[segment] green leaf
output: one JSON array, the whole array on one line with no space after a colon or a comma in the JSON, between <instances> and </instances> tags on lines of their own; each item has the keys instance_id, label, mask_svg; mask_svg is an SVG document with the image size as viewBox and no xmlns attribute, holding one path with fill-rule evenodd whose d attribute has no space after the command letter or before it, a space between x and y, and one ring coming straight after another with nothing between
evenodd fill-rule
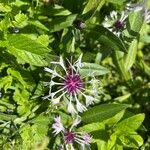
<instances>
[{"instance_id":1,"label":"green leaf","mask_svg":"<svg viewBox=\"0 0 150 150\"><path fill-rule=\"evenodd\" d=\"M76 17L76 15L68 15L70 16L65 16L57 17L50 22L49 24L49 28L50 32L54 32L59 31L70 26L72 26L72 24Z\"/></svg>"},{"instance_id":2,"label":"green leaf","mask_svg":"<svg viewBox=\"0 0 150 150\"><path fill-rule=\"evenodd\" d=\"M7 30L11 25L10 19L8 15L7 16L6 14L4 19L0 21L0 30L3 31Z\"/></svg>"},{"instance_id":3,"label":"green leaf","mask_svg":"<svg viewBox=\"0 0 150 150\"><path fill-rule=\"evenodd\" d=\"M143 140L142 137L135 132L131 133L133 134L127 135L123 135L119 137L119 138L124 146L127 147L134 148L138 148L143 144Z\"/></svg>"},{"instance_id":4,"label":"green leaf","mask_svg":"<svg viewBox=\"0 0 150 150\"><path fill-rule=\"evenodd\" d=\"M120 121L123 116L125 112L125 110L123 110L121 111L114 116L109 119L104 121L104 123L110 126L111 125L112 126Z\"/></svg>"},{"instance_id":5,"label":"green leaf","mask_svg":"<svg viewBox=\"0 0 150 150\"><path fill-rule=\"evenodd\" d=\"M97 76L106 74L110 71L108 69L104 67L97 64L91 63L82 63L83 66L82 67L80 70L80 74L83 76Z\"/></svg>"},{"instance_id":6,"label":"green leaf","mask_svg":"<svg viewBox=\"0 0 150 150\"><path fill-rule=\"evenodd\" d=\"M0 12L11 12L12 9L10 9L12 8L7 5L5 5L2 3L0 3Z\"/></svg>"},{"instance_id":7,"label":"green leaf","mask_svg":"<svg viewBox=\"0 0 150 150\"><path fill-rule=\"evenodd\" d=\"M48 126L49 122L49 118L45 117L44 116L42 120L40 121L43 121L39 123L35 123L32 127L32 130L33 136L35 143L38 141L39 141L46 137L49 127Z\"/></svg>"},{"instance_id":8,"label":"green leaf","mask_svg":"<svg viewBox=\"0 0 150 150\"><path fill-rule=\"evenodd\" d=\"M92 122L101 122L112 117L121 111L129 107L127 106L129 105L119 104L101 104L103 105L99 105L92 108L85 112L81 115L82 117L83 122L89 123Z\"/></svg>"},{"instance_id":9,"label":"green leaf","mask_svg":"<svg viewBox=\"0 0 150 150\"><path fill-rule=\"evenodd\" d=\"M45 57L44 57L40 55L35 54L35 53L24 51L17 49L16 49L12 47L8 47L9 51L9 53L13 54L17 59L18 63L22 64L27 63L28 63L35 66L46 66L49 64L45 61Z\"/></svg>"},{"instance_id":10,"label":"green leaf","mask_svg":"<svg viewBox=\"0 0 150 150\"><path fill-rule=\"evenodd\" d=\"M148 43L146 44L150 43L150 36L146 34L143 34L145 35L141 37L140 41L144 43Z\"/></svg>"},{"instance_id":11,"label":"green leaf","mask_svg":"<svg viewBox=\"0 0 150 150\"><path fill-rule=\"evenodd\" d=\"M7 89L9 89L11 85L13 80L12 76L6 76L2 78L0 78L0 89L3 88L4 88L4 89L6 93Z\"/></svg>"},{"instance_id":12,"label":"green leaf","mask_svg":"<svg viewBox=\"0 0 150 150\"><path fill-rule=\"evenodd\" d=\"M51 6L53 7L48 7L48 9L43 8L42 10L41 10L43 14L47 16L47 15L50 16L66 16L71 15L71 12L63 7L59 5L55 4L55 7Z\"/></svg>"},{"instance_id":13,"label":"green leaf","mask_svg":"<svg viewBox=\"0 0 150 150\"><path fill-rule=\"evenodd\" d=\"M25 36L21 35L9 35L8 38L9 45L7 47L10 53L14 55L17 59L19 62L24 63L26 62L33 65L38 66L46 66L47 64L48 63L44 60L47 55L51 50L45 46Z\"/></svg>"},{"instance_id":14,"label":"green leaf","mask_svg":"<svg viewBox=\"0 0 150 150\"><path fill-rule=\"evenodd\" d=\"M82 13L83 14L85 14L92 10L95 11L100 8L105 4L105 0L97 0L99 1L95 0L88 0L88 1Z\"/></svg>"},{"instance_id":15,"label":"green leaf","mask_svg":"<svg viewBox=\"0 0 150 150\"><path fill-rule=\"evenodd\" d=\"M131 95L131 93L128 93L122 96L120 96L114 99L116 101L122 102L128 99Z\"/></svg>"},{"instance_id":16,"label":"green leaf","mask_svg":"<svg viewBox=\"0 0 150 150\"><path fill-rule=\"evenodd\" d=\"M16 115L12 115L8 114L0 113L0 120L5 121L10 121L16 119L18 117Z\"/></svg>"},{"instance_id":17,"label":"green leaf","mask_svg":"<svg viewBox=\"0 0 150 150\"><path fill-rule=\"evenodd\" d=\"M13 34L15 35L10 35L8 36L8 40L9 44L17 49L21 49L19 50L30 52L38 55L42 55L46 54L51 51L50 49L43 45L39 43L34 40L33 40L26 36L22 35L17 35Z\"/></svg>"},{"instance_id":18,"label":"green leaf","mask_svg":"<svg viewBox=\"0 0 150 150\"><path fill-rule=\"evenodd\" d=\"M39 21L38 20L30 21L32 20L28 21L30 25L33 25L43 30L48 31L50 30L43 24Z\"/></svg>"},{"instance_id":19,"label":"green leaf","mask_svg":"<svg viewBox=\"0 0 150 150\"><path fill-rule=\"evenodd\" d=\"M13 2L11 2L11 6L12 5L19 7L23 6L24 5L29 5L29 3L21 1L22 0L17 0Z\"/></svg>"},{"instance_id":20,"label":"green leaf","mask_svg":"<svg viewBox=\"0 0 150 150\"><path fill-rule=\"evenodd\" d=\"M36 118L35 118L29 122L31 123L29 124L27 124L27 123L22 126L20 130L20 134L22 138L23 142L23 148L27 150L32 149L32 147L37 146L35 145L40 144L40 146L45 138L46 138L49 127L49 125L50 121L49 116L47 116L42 114L40 115Z\"/></svg>"},{"instance_id":21,"label":"green leaf","mask_svg":"<svg viewBox=\"0 0 150 150\"><path fill-rule=\"evenodd\" d=\"M144 62L145 61L141 59L139 64L138 65L140 66L141 70L145 72L145 75L146 73L149 77L150 75L150 66Z\"/></svg>"},{"instance_id":22,"label":"green leaf","mask_svg":"<svg viewBox=\"0 0 150 150\"><path fill-rule=\"evenodd\" d=\"M91 132L99 130L104 130L105 128L105 127L104 123L98 123L100 122L96 123L93 123L85 125L79 128L78 127L78 131L81 131L84 132L82 131L87 132Z\"/></svg>"},{"instance_id":23,"label":"green leaf","mask_svg":"<svg viewBox=\"0 0 150 150\"><path fill-rule=\"evenodd\" d=\"M23 125L20 129L20 135L23 140L22 143L22 147L25 149L23 150L27 150L31 149L33 142L32 128L31 127L29 124L27 124Z\"/></svg>"},{"instance_id":24,"label":"green leaf","mask_svg":"<svg viewBox=\"0 0 150 150\"><path fill-rule=\"evenodd\" d=\"M135 34L139 33L140 30L143 24L144 18L142 14L144 13L141 11L136 11L138 12L133 12L129 14L129 16L127 24L127 28L130 34L133 35L137 35Z\"/></svg>"},{"instance_id":25,"label":"green leaf","mask_svg":"<svg viewBox=\"0 0 150 150\"><path fill-rule=\"evenodd\" d=\"M106 150L107 148L107 143L105 141L98 139L94 139L93 142L94 144L96 142L98 150Z\"/></svg>"},{"instance_id":26,"label":"green leaf","mask_svg":"<svg viewBox=\"0 0 150 150\"><path fill-rule=\"evenodd\" d=\"M135 61L137 52L137 45L138 43L136 39L135 40L134 39L130 45L127 56L126 55L125 65L125 69L128 71L133 65Z\"/></svg>"},{"instance_id":27,"label":"green leaf","mask_svg":"<svg viewBox=\"0 0 150 150\"><path fill-rule=\"evenodd\" d=\"M126 1L124 0L105 0L108 2L120 5L124 5L122 4Z\"/></svg>"},{"instance_id":28,"label":"green leaf","mask_svg":"<svg viewBox=\"0 0 150 150\"><path fill-rule=\"evenodd\" d=\"M40 35L37 40L37 42L43 44L41 45L48 46L49 44L49 36L47 35L42 34L44 35Z\"/></svg>"},{"instance_id":29,"label":"green leaf","mask_svg":"<svg viewBox=\"0 0 150 150\"><path fill-rule=\"evenodd\" d=\"M115 146L117 138L117 135L113 134L110 136L110 138L107 143L107 150L113 150L111 149Z\"/></svg>"},{"instance_id":30,"label":"green leaf","mask_svg":"<svg viewBox=\"0 0 150 150\"><path fill-rule=\"evenodd\" d=\"M0 47L5 47L9 44L8 43L7 41L0 41Z\"/></svg>"},{"instance_id":31,"label":"green leaf","mask_svg":"<svg viewBox=\"0 0 150 150\"><path fill-rule=\"evenodd\" d=\"M130 79L130 74L129 73L125 68L124 56L125 54L123 52L119 51L115 51L113 54L113 61L116 66L117 66L117 70L120 74L122 78L123 76L123 79L127 80L126 81Z\"/></svg>"},{"instance_id":32,"label":"green leaf","mask_svg":"<svg viewBox=\"0 0 150 150\"><path fill-rule=\"evenodd\" d=\"M35 118L31 120L32 123L42 125L48 125L52 119L53 118L51 118L47 115L41 114Z\"/></svg>"},{"instance_id":33,"label":"green leaf","mask_svg":"<svg viewBox=\"0 0 150 150\"><path fill-rule=\"evenodd\" d=\"M144 119L144 114L137 114L139 115L135 115L126 119L125 119L116 125L115 131L120 132L129 133L127 132L132 132L138 129L142 123Z\"/></svg>"},{"instance_id":34,"label":"green leaf","mask_svg":"<svg viewBox=\"0 0 150 150\"><path fill-rule=\"evenodd\" d=\"M124 150L123 146L121 145L119 145L120 143L119 144L115 144L113 148L110 150Z\"/></svg>"},{"instance_id":35,"label":"green leaf","mask_svg":"<svg viewBox=\"0 0 150 150\"><path fill-rule=\"evenodd\" d=\"M86 36L99 41L102 45L104 45L112 50L117 51L121 51L126 52L126 48L123 42L115 35L107 29L102 26L98 25L90 25L88 26L90 27L85 30L89 32Z\"/></svg>"},{"instance_id":36,"label":"green leaf","mask_svg":"<svg viewBox=\"0 0 150 150\"><path fill-rule=\"evenodd\" d=\"M13 78L14 79L20 82L24 88L28 86L27 85L25 81L23 79L20 73L19 72L14 70L10 68L8 68L7 71L8 75L11 75Z\"/></svg>"},{"instance_id":37,"label":"green leaf","mask_svg":"<svg viewBox=\"0 0 150 150\"><path fill-rule=\"evenodd\" d=\"M25 115L29 115L30 113L30 111L32 103L30 102L29 101L29 93L25 90L19 91L21 90L16 89L13 96L14 101L18 104L17 111L20 116Z\"/></svg>"},{"instance_id":38,"label":"green leaf","mask_svg":"<svg viewBox=\"0 0 150 150\"><path fill-rule=\"evenodd\" d=\"M25 27L28 23L27 20L28 22L28 17L24 14L22 13L17 14L14 18L15 18L15 21L13 21L14 26L17 27L21 28Z\"/></svg>"}]
</instances>

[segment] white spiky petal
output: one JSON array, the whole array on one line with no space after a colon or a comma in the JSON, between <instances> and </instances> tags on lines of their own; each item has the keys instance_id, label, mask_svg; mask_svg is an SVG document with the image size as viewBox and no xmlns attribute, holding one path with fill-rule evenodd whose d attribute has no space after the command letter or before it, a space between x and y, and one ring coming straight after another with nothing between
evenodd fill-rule
<instances>
[{"instance_id":1,"label":"white spiky petal","mask_svg":"<svg viewBox=\"0 0 150 150\"><path fill-rule=\"evenodd\" d=\"M61 122L61 120L60 116L56 117L55 116L54 121L55 121L53 125L52 126L53 130L54 129L53 133L56 135L62 131L64 131L64 128Z\"/></svg>"},{"instance_id":2,"label":"white spiky petal","mask_svg":"<svg viewBox=\"0 0 150 150\"><path fill-rule=\"evenodd\" d=\"M68 106L67 111L72 114L77 114L77 112L74 107L72 101L72 96L70 96L70 98Z\"/></svg>"},{"instance_id":3,"label":"white spiky petal","mask_svg":"<svg viewBox=\"0 0 150 150\"><path fill-rule=\"evenodd\" d=\"M78 111L79 112L83 112L87 110L87 109L82 103L81 104L77 98L76 100L76 107Z\"/></svg>"}]
</instances>

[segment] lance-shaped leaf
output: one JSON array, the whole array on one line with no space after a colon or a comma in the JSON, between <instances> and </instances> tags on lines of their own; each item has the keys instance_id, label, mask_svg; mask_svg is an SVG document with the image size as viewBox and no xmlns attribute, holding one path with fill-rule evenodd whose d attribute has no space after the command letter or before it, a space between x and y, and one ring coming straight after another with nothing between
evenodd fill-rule
<instances>
[{"instance_id":1,"label":"lance-shaped leaf","mask_svg":"<svg viewBox=\"0 0 150 150\"><path fill-rule=\"evenodd\" d=\"M89 123L92 122L100 122L110 118L114 116L121 111L126 109L128 106L129 105L119 104L102 104L104 105L99 105L92 108L85 112L81 115L82 117L83 122Z\"/></svg>"},{"instance_id":2,"label":"lance-shaped leaf","mask_svg":"<svg viewBox=\"0 0 150 150\"><path fill-rule=\"evenodd\" d=\"M133 65L136 57L137 51L137 41L135 38L135 41L134 39L130 45L127 56L125 62L125 69L128 71Z\"/></svg>"},{"instance_id":3,"label":"lance-shaped leaf","mask_svg":"<svg viewBox=\"0 0 150 150\"><path fill-rule=\"evenodd\" d=\"M110 71L108 69L100 65L92 63L82 63L83 66L80 70L81 75L84 76L97 76L106 74Z\"/></svg>"},{"instance_id":4,"label":"lance-shaped leaf","mask_svg":"<svg viewBox=\"0 0 150 150\"><path fill-rule=\"evenodd\" d=\"M72 25L72 24L76 17L76 15L70 15L66 16L60 16L59 18L59 16L53 19L49 24L49 28L50 32L54 32L59 31Z\"/></svg>"},{"instance_id":5,"label":"lance-shaped leaf","mask_svg":"<svg viewBox=\"0 0 150 150\"><path fill-rule=\"evenodd\" d=\"M112 56L113 56L113 61L117 68L117 70L120 74L120 76L124 78L126 81L130 79L130 75L128 71L125 69L125 65L124 56L125 54L123 52L119 51L115 51Z\"/></svg>"},{"instance_id":6,"label":"lance-shaped leaf","mask_svg":"<svg viewBox=\"0 0 150 150\"><path fill-rule=\"evenodd\" d=\"M98 10L105 4L105 0L88 0L88 1L84 9L82 14L85 14L92 10L94 11L94 12Z\"/></svg>"}]
</instances>

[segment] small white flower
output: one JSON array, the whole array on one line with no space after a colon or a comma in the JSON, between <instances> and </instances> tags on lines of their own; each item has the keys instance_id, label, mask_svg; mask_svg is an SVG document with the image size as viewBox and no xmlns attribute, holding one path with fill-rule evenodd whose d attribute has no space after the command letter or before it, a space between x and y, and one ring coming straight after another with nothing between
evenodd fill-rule
<instances>
[{"instance_id":1,"label":"small white flower","mask_svg":"<svg viewBox=\"0 0 150 150\"><path fill-rule=\"evenodd\" d=\"M123 29L124 30L126 26L126 19L128 15L127 14L125 11L122 11L121 14L117 13L116 11L112 11L110 14L110 16L106 16L103 23L102 23L104 27L105 27L111 31L118 36L120 36L120 35Z\"/></svg>"}]
</instances>

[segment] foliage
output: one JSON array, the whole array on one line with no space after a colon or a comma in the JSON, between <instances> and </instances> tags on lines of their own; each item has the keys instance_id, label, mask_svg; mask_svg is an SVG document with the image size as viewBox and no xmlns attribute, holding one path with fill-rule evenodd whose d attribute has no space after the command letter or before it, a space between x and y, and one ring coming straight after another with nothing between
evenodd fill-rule
<instances>
[{"instance_id":1,"label":"foliage","mask_svg":"<svg viewBox=\"0 0 150 150\"><path fill-rule=\"evenodd\" d=\"M52 124L55 116L61 116L63 122L66 126L70 126L74 116L68 113L66 107L53 106L51 100L43 99L44 96L48 94L49 87L44 86L46 82L50 82L51 74L44 72L44 67L55 68L51 62L58 61L61 55L67 63L67 60L75 60L83 53L82 67L80 71L81 76L85 77L87 82L93 77L99 81L91 86L87 84L86 87L89 91L94 87L98 93L94 104L90 105L85 112L79 113L82 122L77 127L77 131L90 133L92 139L90 148L93 150L108 150L139 149L143 150L150 149L149 123L150 105L149 96L150 98L150 68L149 64L150 56L150 26L145 20L143 10L131 12L127 13L126 26L119 36L115 34L112 30L103 26L106 16L110 15L110 12L114 10L120 12L126 9L126 5L128 4L129 0L33 0L1 0L0 5L0 99L0 149L5 150L13 149L18 150L43 150L58 149L61 139L53 134ZM147 2L147 7L150 8L150 2ZM137 4L143 1L136 1Z\"/></svg>"}]
</instances>

